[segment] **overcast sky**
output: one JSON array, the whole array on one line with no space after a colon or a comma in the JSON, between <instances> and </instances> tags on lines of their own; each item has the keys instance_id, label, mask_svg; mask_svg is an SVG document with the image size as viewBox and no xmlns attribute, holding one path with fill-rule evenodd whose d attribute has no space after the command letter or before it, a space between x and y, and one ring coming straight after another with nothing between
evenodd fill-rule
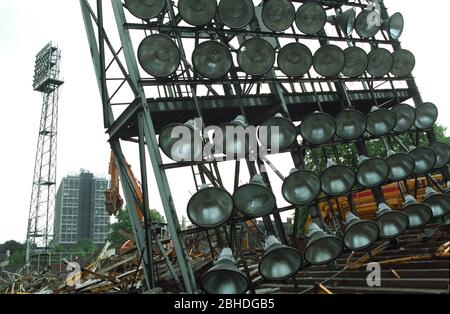
<instances>
[{"instance_id":1,"label":"overcast sky","mask_svg":"<svg viewBox=\"0 0 450 314\"><path fill-rule=\"evenodd\" d=\"M62 177L71 172L77 172L82 168L101 175L107 173L110 152L102 122L101 104L78 0L50 0L26 1L0 0L0 93L1 97L0 118L0 133L3 137L0 158L0 243L10 239L25 241L36 146L42 100L41 95L31 89L35 54L49 41L57 43L62 51L62 75L65 81L60 98L58 149L58 186ZM448 27L447 15L450 10L450 2L441 0L428 0L425 5L409 0L385 0L391 13L398 11L404 14L406 26L402 39L403 47L412 51L416 55L417 64L414 73L424 100L434 102L440 110L439 123L450 128L450 109L448 96L450 65L450 44L445 40ZM168 178L176 180L172 188L180 220L189 196L186 187L190 182L180 184L179 173L170 173ZM137 170L138 158L135 150L129 150L128 160ZM151 207L161 209L159 198L155 197ZM281 165L282 171L286 173L292 165ZM279 188L282 182L277 182L273 188ZM231 184L232 176L225 178ZM151 187L155 187L152 179Z\"/></svg>"}]
</instances>

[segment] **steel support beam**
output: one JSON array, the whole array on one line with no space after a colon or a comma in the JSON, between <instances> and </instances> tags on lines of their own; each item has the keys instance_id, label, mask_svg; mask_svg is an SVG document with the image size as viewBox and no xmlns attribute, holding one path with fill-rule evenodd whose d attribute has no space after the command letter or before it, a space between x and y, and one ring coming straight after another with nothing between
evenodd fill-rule
<instances>
[{"instance_id":1,"label":"steel support beam","mask_svg":"<svg viewBox=\"0 0 450 314\"><path fill-rule=\"evenodd\" d=\"M197 287L190 262L186 253L185 246L182 239L178 235L180 228L173 202L165 171L161 169L162 160L148 105L145 93L142 87L138 87L138 102L143 109L144 116L143 121L145 138L150 158L160 194L169 230L177 257L185 288L188 293L194 293ZM125 58L130 78L134 85L138 86L138 82L140 77L134 50L129 32L124 26L126 22L123 6L121 0L112 0L112 3L119 34L122 44Z\"/></svg>"}]
</instances>

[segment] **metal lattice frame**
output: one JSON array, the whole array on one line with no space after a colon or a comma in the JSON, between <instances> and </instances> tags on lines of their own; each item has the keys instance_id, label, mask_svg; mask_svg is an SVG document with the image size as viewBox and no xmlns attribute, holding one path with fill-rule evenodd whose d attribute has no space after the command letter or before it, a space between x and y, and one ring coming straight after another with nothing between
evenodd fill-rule
<instances>
[{"instance_id":1,"label":"metal lattice frame","mask_svg":"<svg viewBox=\"0 0 450 314\"><path fill-rule=\"evenodd\" d=\"M148 188L145 156L148 152L176 253L185 292L193 293L198 289L185 246L184 237L196 233L205 233L209 240L210 232L198 228L181 230L173 202L166 171L173 168L191 167L197 187L207 181L216 186L223 186L217 162L164 164L156 137L160 129L171 122L183 123L195 117L202 117L206 124L217 124L230 121L240 113L251 123L256 125L272 114L282 111L294 121L299 121L321 101L326 111L335 113L343 108L354 107L366 114L374 104L389 108L396 103L412 98L418 106L422 101L412 75L405 78L384 77L348 79L344 78L326 79L314 76L300 79L288 79L276 67L270 74L260 78L252 78L235 66L226 78L216 81L207 80L198 76L186 56L186 48L202 39L218 40L232 51L237 51L232 41L240 43L247 37L260 36L278 47L280 38L318 41L322 46L328 42L346 42L352 45L363 43L373 45L390 45L394 50L400 48L400 43L388 39L385 33L381 39L344 38L337 26L334 34L303 35L296 33L294 28L282 34L276 34L265 29L257 9L257 18L246 30L224 30L220 22L216 19L206 27L200 28L180 26L174 1L167 0L167 9L157 21L128 22L127 17L133 18L127 11L121 0L111 0L120 43L113 43L112 29L105 30L104 3L100 0L80 0L84 20L103 105L104 125L108 130L111 146L115 154L127 203L148 211L150 198ZM149 34L160 33L168 35L175 40L182 56L181 66L174 76L163 80L141 75L136 57L135 35L142 39ZM147 227L142 225L134 211L129 211L139 252L143 257L145 276L149 288L154 286L152 259L152 236ZM132 189L131 178L126 169L125 160L121 147L121 141L139 143L144 202L140 202ZM294 205L274 210L275 228L269 216L264 218L265 228L277 234L287 244L287 238L280 216L281 212L294 210L298 218L300 209ZM367 7L360 1L324 1L319 2L330 10L340 12L343 5L361 8ZM225 227L215 231L229 233L228 244L232 244L238 227L249 218L236 216L231 220L229 229ZM246 160L250 175L261 172L266 183L270 186L269 178L262 168L269 164L265 161L252 162ZM305 150L311 148L303 145L289 150L296 167L302 167ZM316 203L310 205L310 212L318 223L324 224ZM239 184L241 161L236 161L235 190ZM127 101L117 100L122 89L127 89L130 95ZM117 115L113 114L121 105L126 107ZM389 16L382 4L383 20ZM428 131L429 138L433 138L433 131ZM110 72L113 66L117 69L115 74ZM246 270L245 260L242 253L241 258ZM297 219L293 229L298 230ZM214 111L220 112L216 116L212 115ZM364 146L360 146L360 151L364 152Z\"/></svg>"},{"instance_id":2,"label":"metal lattice frame","mask_svg":"<svg viewBox=\"0 0 450 314\"><path fill-rule=\"evenodd\" d=\"M36 155L30 208L29 213L27 233L27 251L26 258L28 264L33 253L46 253L53 236L53 219L56 188L57 133L58 125L58 103L60 86L64 83L59 79L60 69L61 51L50 43L40 51L36 57L36 64L33 88L42 94L43 100Z\"/></svg>"}]
</instances>

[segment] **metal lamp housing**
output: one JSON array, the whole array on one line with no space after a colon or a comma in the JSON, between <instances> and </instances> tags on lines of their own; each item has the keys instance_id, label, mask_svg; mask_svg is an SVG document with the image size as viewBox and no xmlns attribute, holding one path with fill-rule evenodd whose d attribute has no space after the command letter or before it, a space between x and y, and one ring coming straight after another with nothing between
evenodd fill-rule
<instances>
[{"instance_id":1,"label":"metal lamp housing","mask_svg":"<svg viewBox=\"0 0 450 314\"><path fill-rule=\"evenodd\" d=\"M396 238L402 234L408 229L409 225L409 221L408 216L403 213L399 211L394 211L390 208L385 203L381 203L378 208L376 224L379 226L380 234L380 238L385 239L392 239Z\"/></svg>"},{"instance_id":2,"label":"metal lamp housing","mask_svg":"<svg viewBox=\"0 0 450 314\"><path fill-rule=\"evenodd\" d=\"M337 127L334 118L327 114L317 111L305 117L300 126L300 132L304 140L312 144L320 145L328 142L335 136Z\"/></svg>"},{"instance_id":3,"label":"metal lamp housing","mask_svg":"<svg viewBox=\"0 0 450 314\"><path fill-rule=\"evenodd\" d=\"M289 28L293 23L295 19L295 8L290 0L268 0L263 2L262 17L263 23L271 30L275 32L282 32Z\"/></svg>"},{"instance_id":4,"label":"metal lamp housing","mask_svg":"<svg viewBox=\"0 0 450 314\"><path fill-rule=\"evenodd\" d=\"M322 6L318 3L312 1L308 2L305 2L297 11L295 19L296 24L298 29L303 33L309 35L317 34L319 32L323 29L327 21L327 16L326 12Z\"/></svg>"},{"instance_id":5,"label":"metal lamp housing","mask_svg":"<svg viewBox=\"0 0 450 314\"><path fill-rule=\"evenodd\" d=\"M217 8L217 0L179 0L178 5L179 13L182 19L189 24L195 26L202 26L208 24L213 19L216 14Z\"/></svg>"},{"instance_id":6,"label":"metal lamp housing","mask_svg":"<svg viewBox=\"0 0 450 314\"><path fill-rule=\"evenodd\" d=\"M278 56L278 65L281 71L286 75L290 77L300 77L306 74L310 69L313 63L313 56L310 50L307 46L300 43L289 43L280 49Z\"/></svg>"},{"instance_id":7,"label":"metal lamp housing","mask_svg":"<svg viewBox=\"0 0 450 314\"><path fill-rule=\"evenodd\" d=\"M338 165L332 161L329 161L326 169L321 176L322 189L325 194L335 197L344 195L351 191L356 181L355 173L350 167L342 165Z\"/></svg>"},{"instance_id":8,"label":"metal lamp housing","mask_svg":"<svg viewBox=\"0 0 450 314\"><path fill-rule=\"evenodd\" d=\"M365 156L359 156L359 167L356 175L358 184L363 187L372 188L381 185L385 182L389 175L390 169L388 164L385 160L377 158L371 159Z\"/></svg>"},{"instance_id":9,"label":"metal lamp housing","mask_svg":"<svg viewBox=\"0 0 450 314\"><path fill-rule=\"evenodd\" d=\"M354 140L362 136L366 130L367 126L367 121L366 116L359 111L350 109L342 111L337 115L335 119L337 126L337 130L336 135L340 138L346 140Z\"/></svg>"},{"instance_id":10,"label":"metal lamp housing","mask_svg":"<svg viewBox=\"0 0 450 314\"><path fill-rule=\"evenodd\" d=\"M362 220L351 213L348 213L346 219L347 225L346 230L344 236L344 243L346 247L352 251L359 251L364 250L370 247L378 240L379 234L379 229L378 225L374 222L366 220Z\"/></svg>"},{"instance_id":11,"label":"metal lamp housing","mask_svg":"<svg viewBox=\"0 0 450 314\"><path fill-rule=\"evenodd\" d=\"M397 125L397 121L395 113L389 110L376 107L372 107L371 112L368 116L367 121L367 130L371 135L379 137L384 136L392 132Z\"/></svg>"},{"instance_id":12,"label":"metal lamp housing","mask_svg":"<svg viewBox=\"0 0 450 314\"><path fill-rule=\"evenodd\" d=\"M232 255L232 250L225 248L213 267L200 277L200 282L201 286L204 291L209 294L218 294L222 295L231 294L244 294L248 291L249 283L246 277L235 265L235 261Z\"/></svg>"},{"instance_id":13,"label":"metal lamp housing","mask_svg":"<svg viewBox=\"0 0 450 314\"><path fill-rule=\"evenodd\" d=\"M368 55L368 64L367 71L371 76L376 77L382 77L388 75L391 71L394 65L394 58L391 52L384 48L373 48Z\"/></svg>"},{"instance_id":14,"label":"metal lamp housing","mask_svg":"<svg viewBox=\"0 0 450 314\"><path fill-rule=\"evenodd\" d=\"M218 79L223 77L227 75L231 68L233 64L232 56L230 52L226 46L221 43L214 41L207 41L198 45L195 49L193 53L192 59L194 68L198 73L204 77L211 79Z\"/></svg>"},{"instance_id":15,"label":"metal lamp housing","mask_svg":"<svg viewBox=\"0 0 450 314\"><path fill-rule=\"evenodd\" d=\"M285 200L291 204L296 205L303 205L308 204L317 198L321 191L321 182L319 176L315 173L311 171L302 169L293 169L290 174L283 183L282 188L282 194Z\"/></svg>"},{"instance_id":16,"label":"metal lamp housing","mask_svg":"<svg viewBox=\"0 0 450 314\"><path fill-rule=\"evenodd\" d=\"M265 185L261 175L255 175L249 183L238 188L235 192L233 196L236 208L241 213L248 217L257 218L266 216L272 213L276 206L276 200L273 192Z\"/></svg>"},{"instance_id":17,"label":"metal lamp housing","mask_svg":"<svg viewBox=\"0 0 450 314\"><path fill-rule=\"evenodd\" d=\"M417 228L421 228L428 224L432 220L433 216L433 212L431 208L427 205L416 202L418 201L414 197L410 195L405 195L405 202L403 208L403 212L408 216L409 222L409 228L413 229Z\"/></svg>"},{"instance_id":18,"label":"metal lamp housing","mask_svg":"<svg viewBox=\"0 0 450 314\"><path fill-rule=\"evenodd\" d=\"M367 69L369 61L368 56L364 49L354 46L353 47L349 47L344 50L345 58L346 60L345 65L341 72L348 77L358 77L362 75Z\"/></svg>"},{"instance_id":19,"label":"metal lamp housing","mask_svg":"<svg viewBox=\"0 0 450 314\"><path fill-rule=\"evenodd\" d=\"M333 77L338 75L344 68L346 64L346 56L341 48L335 45L327 44L317 50L313 58L313 65L316 72L320 75L324 77Z\"/></svg>"},{"instance_id":20,"label":"metal lamp housing","mask_svg":"<svg viewBox=\"0 0 450 314\"><path fill-rule=\"evenodd\" d=\"M427 187L425 197L424 204L428 205L432 210L433 214L433 218L439 218L444 217L449 214L450 210L450 197L448 194L438 193L433 189L431 187Z\"/></svg>"},{"instance_id":21,"label":"metal lamp housing","mask_svg":"<svg viewBox=\"0 0 450 314\"><path fill-rule=\"evenodd\" d=\"M341 14L338 14L335 19L335 23L344 34L346 36L350 35L353 32L356 18L356 12L354 8L351 8Z\"/></svg>"},{"instance_id":22,"label":"metal lamp housing","mask_svg":"<svg viewBox=\"0 0 450 314\"><path fill-rule=\"evenodd\" d=\"M128 10L135 16L142 19L151 19L157 17L163 10L166 4L166 0L125 0L125 4Z\"/></svg>"},{"instance_id":23,"label":"metal lamp housing","mask_svg":"<svg viewBox=\"0 0 450 314\"><path fill-rule=\"evenodd\" d=\"M138 60L142 68L149 74L158 78L165 78L175 73L179 66L181 61L181 54L176 44L170 37L159 34L154 34L145 38L140 44L138 50Z\"/></svg>"},{"instance_id":24,"label":"metal lamp housing","mask_svg":"<svg viewBox=\"0 0 450 314\"><path fill-rule=\"evenodd\" d=\"M173 160L178 162L185 161L201 161L203 158L203 142L201 137L195 129L193 119L184 124L177 123L168 125L161 130L159 137L159 143L161 148L165 155L166 155ZM182 137L186 133L190 133L190 139ZM180 133L174 131L178 129L184 132Z\"/></svg>"},{"instance_id":25,"label":"metal lamp housing","mask_svg":"<svg viewBox=\"0 0 450 314\"><path fill-rule=\"evenodd\" d=\"M414 55L408 50L404 49L400 49L395 51L394 51L393 55L394 63L391 72L394 76L399 77L403 77L407 76L411 74L415 67L416 61Z\"/></svg>"},{"instance_id":26,"label":"metal lamp housing","mask_svg":"<svg viewBox=\"0 0 450 314\"><path fill-rule=\"evenodd\" d=\"M316 224L314 223L309 226L309 234L311 238L306 247L304 254L304 260L308 263L315 266L320 266L329 264L336 260L342 253L344 248L344 245L341 239L335 236L330 235L322 231L322 229Z\"/></svg>"},{"instance_id":27,"label":"metal lamp housing","mask_svg":"<svg viewBox=\"0 0 450 314\"><path fill-rule=\"evenodd\" d=\"M380 28L379 26L375 25L377 23L370 23L369 25L369 18L372 13L370 10L362 10L360 14L359 13L356 19L355 26L355 27L357 34L362 38L366 38L366 39L370 38L374 36L379 32Z\"/></svg>"},{"instance_id":28,"label":"metal lamp housing","mask_svg":"<svg viewBox=\"0 0 450 314\"><path fill-rule=\"evenodd\" d=\"M436 169L441 169L445 167L449 164L450 160L450 146L449 146L445 143L438 142L434 142L429 145L429 148L433 150L436 155L437 158L436 163L434 167Z\"/></svg>"},{"instance_id":29,"label":"metal lamp housing","mask_svg":"<svg viewBox=\"0 0 450 314\"><path fill-rule=\"evenodd\" d=\"M236 131L241 128L241 131L245 132L248 126L246 122L244 116L238 116L231 122L221 125L221 136L218 136L215 132L213 138L213 143L215 146L215 152L224 154L231 158L242 158L252 152L255 144L250 137L246 135L239 137L235 133L233 139L228 139L227 137L227 128L229 131L232 127ZM228 134L229 136L234 134Z\"/></svg>"},{"instance_id":30,"label":"metal lamp housing","mask_svg":"<svg viewBox=\"0 0 450 314\"><path fill-rule=\"evenodd\" d=\"M407 154L403 153L396 153L391 150L388 152L388 156L386 160L390 168L390 170L388 178L393 181L401 181L409 177L413 172L415 167L415 163L413 158Z\"/></svg>"},{"instance_id":31,"label":"metal lamp housing","mask_svg":"<svg viewBox=\"0 0 450 314\"><path fill-rule=\"evenodd\" d=\"M238 63L242 70L246 73L253 76L261 76L265 74L270 71L273 67L275 62L275 53L270 43L263 39L257 38L253 38L244 42L241 46L238 52L238 58L237 56Z\"/></svg>"},{"instance_id":32,"label":"metal lamp housing","mask_svg":"<svg viewBox=\"0 0 450 314\"><path fill-rule=\"evenodd\" d=\"M220 226L228 220L232 216L234 209L233 198L228 192L220 188L203 185L196 194L194 194L188 203L187 208L187 213L190 220L197 226L205 228L212 228Z\"/></svg>"},{"instance_id":33,"label":"metal lamp housing","mask_svg":"<svg viewBox=\"0 0 450 314\"><path fill-rule=\"evenodd\" d=\"M302 258L299 252L294 248L283 245L275 236L269 236L266 241L264 254L259 265L259 272L263 278L269 281L278 281L285 280L294 276L300 268L302 263Z\"/></svg>"},{"instance_id":34,"label":"metal lamp housing","mask_svg":"<svg viewBox=\"0 0 450 314\"><path fill-rule=\"evenodd\" d=\"M405 104L398 104L391 108L391 112L392 110L396 116L397 122L394 131L399 133L409 131L414 124L416 119L416 114L414 109L412 106Z\"/></svg>"},{"instance_id":35,"label":"metal lamp housing","mask_svg":"<svg viewBox=\"0 0 450 314\"><path fill-rule=\"evenodd\" d=\"M432 128L435 124L438 117L438 109L433 103L427 102L420 105L415 108L416 113L416 117L415 126L420 130L426 130Z\"/></svg>"},{"instance_id":36,"label":"metal lamp housing","mask_svg":"<svg viewBox=\"0 0 450 314\"><path fill-rule=\"evenodd\" d=\"M413 147L409 154L413 159L415 163L414 174L425 174L429 172L429 171L433 169L436 163L437 159L436 153L431 149L427 147L419 147L417 148Z\"/></svg>"},{"instance_id":37,"label":"metal lamp housing","mask_svg":"<svg viewBox=\"0 0 450 314\"><path fill-rule=\"evenodd\" d=\"M232 29L241 29L247 26L251 22L254 17L255 12L254 5L252 0L221 0L219 4L218 12L220 18L225 25Z\"/></svg>"},{"instance_id":38,"label":"metal lamp housing","mask_svg":"<svg viewBox=\"0 0 450 314\"><path fill-rule=\"evenodd\" d=\"M262 145L268 148L273 148L272 145L275 144L280 151L288 148L293 145L297 138L297 130L294 124L289 119L285 118L280 114L276 114L276 115L272 117L265 120L260 126L258 130L258 137ZM278 130L277 132L276 127Z\"/></svg>"},{"instance_id":39,"label":"metal lamp housing","mask_svg":"<svg viewBox=\"0 0 450 314\"><path fill-rule=\"evenodd\" d=\"M402 15L403 14L396 12L398 13L393 14L390 18L383 23L383 29L387 32L390 39L393 40L398 40L401 36L403 32L404 26L404 19Z\"/></svg>"}]
</instances>

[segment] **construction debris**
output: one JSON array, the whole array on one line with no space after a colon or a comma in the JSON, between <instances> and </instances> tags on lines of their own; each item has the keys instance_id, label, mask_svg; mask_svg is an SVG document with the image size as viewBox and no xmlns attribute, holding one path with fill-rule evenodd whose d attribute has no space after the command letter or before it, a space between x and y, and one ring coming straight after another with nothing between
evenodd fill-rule
<instances>
[{"instance_id":1,"label":"construction debris","mask_svg":"<svg viewBox=\"0 0 450 314\"><path fill-rule=\"evenodd\" d=\"M146 291L143 282L143 269L139 255L135 247L125 253L117 254L115 249L111 249L109 241L97 256L87 266L82 267L75 263L65 260L63 261L68 270L53 270L49 268L45 272L37 273L26 266L16 273L2 272L0 283L0 293L7 294L86 294L139 293L154 294L167 293L176 290L176 285L168 269L166 262L155 252L155 268L156 282L161 286L150 291ZM195 267L201 267L210 261L198 260L193 263Z\"/></svg>"}]
</instances>

